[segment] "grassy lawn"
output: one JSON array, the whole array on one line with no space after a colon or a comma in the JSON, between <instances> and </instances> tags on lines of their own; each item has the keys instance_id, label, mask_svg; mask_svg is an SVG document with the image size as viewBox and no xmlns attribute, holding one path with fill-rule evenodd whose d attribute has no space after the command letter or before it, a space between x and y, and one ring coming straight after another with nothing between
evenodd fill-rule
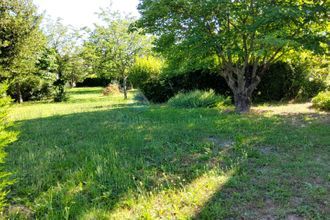
<instances>
[{"instance_id":1,"label":"grassy lawn","mask_svg":"<svg viewBox=\"0 0 330 220\"><path fill-rule=\"evenodd\" d=\"M289 112L285 114L279 110L273 112L271 107L257 107L253 113L246 115L238 115L213 109L172 109L165 106L153 105L147 106L133 99L137 92L131 92L129 101L123 101L122 95L103 97L100 88L70 89L70 100L65 103L28 103L21 105L15 105L11 115L20 133L17 141L7 147L6 170L11 172L15 182L10 188L8 198L10 205L6 214L11 218L42 219L330 219L330 115L309 111Z\"/></svg>"}]
</instances>

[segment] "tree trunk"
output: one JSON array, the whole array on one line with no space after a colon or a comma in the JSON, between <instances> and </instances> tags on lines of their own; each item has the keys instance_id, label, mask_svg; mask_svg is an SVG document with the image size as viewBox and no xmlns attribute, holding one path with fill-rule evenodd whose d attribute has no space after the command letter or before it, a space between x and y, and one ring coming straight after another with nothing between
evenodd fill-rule
<instances>
[{"instance_id":1,"label":"tree trunk","mask_svg":"<svg viewBox=\"0 0 330 220\"><path fill-rule=\"evenodd\" d=\"M251 99L250 95L246 92L241 92L237 93L234 93L235 111L238 113L248 113L250 111L251 105Z\"/></svg>"},{"instance_id":2,"label":"tree trunk","mask_svg":"<svg viewBox=\"0 0 330 220\"><path fill-rule=\"evenodd\" d=\"M127 92L127 77L124 77L123 80L123 85L124 99L127 100L128 99Z\"/></svg>"},{"instance_id":3,"label":"tree trunk","mask_svg":"<svg viewBox=\"0 0 330 220\"><path fill-rule=\"evenodd\" d=\"M72 88L76 87L76 82L72 80L72 81L69 82L70 86L70 88Z\"/></svg>"},{"instance_id":4,"label":"tree trunk","mask_svg":"<svg viewBox=\"0 0 330 220\"><path fill-rule=\"evenodd\" d=\"M21 87L19 83L16 83L16 90L17 96L17 100L19 104L22 103L23 103L23 99L21 91Z\"/></svg>"},{"instance_id":5,"label":"tree trunk","mask_svg":"<svg viewBox=\"0 0 330 220\"><path fill-rule=\"evenodd\" d=\"M260 82L260 78L256 73L256 68L253 68L253 71L250 72L248 68L244 68L244 70L238 68L236 69L232 68L224 72L223 75L225 78L229 87L230 87L234 95L235 109L237 113L245 113L249 112L251 107L252 101L252 94L255 89Z\"/></svg>"}]
</instances>

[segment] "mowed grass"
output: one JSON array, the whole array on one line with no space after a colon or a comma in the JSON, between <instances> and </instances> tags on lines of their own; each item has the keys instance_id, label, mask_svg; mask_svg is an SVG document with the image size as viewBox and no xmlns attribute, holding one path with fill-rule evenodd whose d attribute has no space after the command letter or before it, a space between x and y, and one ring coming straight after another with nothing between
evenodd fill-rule
<instances>
[{"instance_id":1,"label":"mowed grass","mask_svg":"<svg viewBox=\"0 0 330 220\"><path fill-rule=\"evenodd\" d=\"M70 100L65 103L29 103L14 106L12 116L20 133L17 141L7 147L6 170L12 173L12 178L15 182L10 188L6 218L19 219L330 219L330 130L328 114L312 113L279 114L257 113L239 115L214 109L173 109L163 105L144 105L134 99L138 92L131 92L129 101L124 101L121 94L105 97L101 95L102 88L83 88L70 90Z\"/></svg>"}]
</instances>

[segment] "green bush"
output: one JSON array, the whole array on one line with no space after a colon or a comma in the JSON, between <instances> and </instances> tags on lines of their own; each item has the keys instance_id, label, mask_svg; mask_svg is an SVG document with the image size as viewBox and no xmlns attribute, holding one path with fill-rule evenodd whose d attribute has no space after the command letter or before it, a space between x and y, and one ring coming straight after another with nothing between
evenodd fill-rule
<instances>
[{"instance_id":1,"label":"green bush","mask_svg":"<svg viewBox=\"0 0 330 220\"><path fill-rule=\"evenodd\" d=\"M88 77L81 82L77 82L76 87L105 87L111 83L112 79L102 78L90 76L91 77Z\"/></svg>"},{"instance_id":2,"label":"green bush","mask_svg":"<svg viewBox=\"0 0 330 220\"><path fill-rule=\"evenodd\" d=\"M174 96L174 92L170 85L168 83L166 79L164 79L153 77L155 78L151 78L146 81L139 87L142 92L144 95L148 100L149 101L153 103L162 103L167 102L170 98Z\"/></svg>"},{"instance_id":3,"label":"green bush","mask_svg":"<svg viewBox=\"0 0 330 220\"><path fill-rule=\"evenodd\" d=\"M204 91L196 90L191 92L185 93L180 93L175 96L168 101L168 105L172 107L179 108L201 108L199 107L207 108L211 108L213 107L227 105L231 103L231 99L223 97L223 96L218 95L217 96L213 90L208 91Z\"/></svg>"},{"instance_id":4,"label":"green bush","mask_svg":"<svg viewBox=\"0 0 330 220\"><path fill-rule=\"evenodd\" d=\"M326 110L326 111L330 111L330 91L326 91L328 92L320 92L317 96L312 99L313 106L319 109Z\"/></svg>"},{"instance_id":5,"label":"green bush","mask_svg":"<svg viewBox=\"0 0 330 220\"><path fill-rule=\"evenodd\" d=\"M182 92L188 92L196 90L200 90L204 91L212 89L217 94L221 94L225 96L230 96L231 92L224 78L223 78L218 74L211 71L207 69L196 70L187 72L186 73L169 75L164 74L157 76L152 77L142 83L139 87L140 89L148 100L155 103L162 103L166 102L176 94Z\"/></svg>"},{"instance_id":6,"label":"green bush","mask_svg":"<svg viewBox=\"0 0 330 220\"><path fill-rule=\"evenodd\" d=\"M43 79L40 77L35 75L31 75L25 79L21 82L21 91L22 97L24 101L32 101L41 100L46 98L50 98L52 94L52 88L51 81L49 80ZM8 89L8 93L13 99L17 100L17 93L15 85L15 83L13 83Z\"/></svg>"},{"instance_id":7,"label":"green bush","mask_svg":"<svg viewBox=\"0 0 330 220\"><path fill-rule=\"evenodd\" d=\"M135 63L130 70L129 75L129 81L133 83L133 85L137 87L141 87L143 83L144 83L149 79L158 77L161 73L164 63L162 60L156 57L148 56L150 57L138 58Z\"/></svg>"},{"instance_id":8,"label":"green bush","mask_svg":"<svg viewBox=\"0 0 330 220\"><path fill-rule=\"evenodd\" d=\"M15 136L15 134L6 130L9 126L10 124L7 117L9 105L10 105L11 99L8 97L6 95L7 86L4 84L0 84L0 215L5 205L5 200L7 192L7 188L11 183L8 178L8 173L4 171L3 166L4 161L6 154L4 150L4 147L14 140Z\"/></svg>"}]
</instances>

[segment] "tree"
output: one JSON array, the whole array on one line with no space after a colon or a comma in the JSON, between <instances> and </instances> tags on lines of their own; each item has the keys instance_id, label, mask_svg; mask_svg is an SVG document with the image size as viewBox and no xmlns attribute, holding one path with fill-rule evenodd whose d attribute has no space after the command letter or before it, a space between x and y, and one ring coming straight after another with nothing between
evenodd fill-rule
<instances>
[{"instance_id":1,"label":"tree","mask_svg":"<svg viewBox=\"0 0 330 220\"><path fill-rule=\"evenodd\" d=\"M326 0L311 1L295 0L183 0L177 1L167 0L142 0L138 7L141 17L136 24L136 27L144 28L145 32L157 35L156 49L161 52L169 59L188 59L192 62L210 57L215 57L217 70L226 80L234 95L234 99L237 112L248 112L251 105L251 96L269 67L289 52L293 50L310 50L316 53L324 53L328 37L327 26L330 22L327 18L329 6Z\"/></svg>"},{"instance_id":2,"label":"tree","mask_svg":"<svg viewBox=\"0 0 330 220\"><path fill-rule=\"evenodd\" d=\"M76 81L81 79L85 73L82 70L83 61L80 57L80 52L81 48L80 41L80 35L78 30L74 30L71 26L67 26L62 23L60 19L58 19L54 21L49 20L47 25L45 28L46 35L48 39L48 46L55 54L55 59L56 67L55 71L56 75L56 80L54 83L55 91L55 95L54 100L57 102L61 102L66 99L65 88L65 84L69 81L70 85L74 85Z\"/></svg>"},{"instance_id":3,"label":"tree","mask_svg":"<svg viewBox=\"0 0 330 220\"><path fill-rule=\"evenodd\" d=\"M36 8L30 0L12 0L10 1L4 0L0 2L0 48L0 68L2 77L9 79L11 84L15 84L17 100L19 103L23 102L21 90L21 85L25 78L32 74L35 71L36 63L45 43L45 39L39 28L39 25L42 17L36 13Z\"/></svg>"},{"instance_id":4,"label":"tree","mask_svg":"<svg viewBox=\"0 0 330 220\"><path fill-rule=\"evenodd\" d=\"M80 82L85 79L88 74L88 70L86 68L85 61L81 54L82 53L78 51L69 55L68 60L67 58L67 63L64 70L64 76L65 80L69 83L70 87L75 87L77 82Z\"/></svg>"},{"instance_id":5,"label":"tree","mask_svg":"<svg viewBox=\"0 0 330 220\"><path fill-rule=\"evenodd\" d=\"M129 28L135 19L129 16L123 16L116 12L107 9L102 11L99 15L103 23L102 25L96 25L95 29L91 34L89 42L86 43L87 51L91 52L95 55L90 55L94 63L93 65L96 72L104 77L114 77L121 81L125 99L127 99L127 80L129 71L137 57L145 55L151 47L150 38L140 34L137 32L129 32Z\"/></svg>"}]
</instances>

